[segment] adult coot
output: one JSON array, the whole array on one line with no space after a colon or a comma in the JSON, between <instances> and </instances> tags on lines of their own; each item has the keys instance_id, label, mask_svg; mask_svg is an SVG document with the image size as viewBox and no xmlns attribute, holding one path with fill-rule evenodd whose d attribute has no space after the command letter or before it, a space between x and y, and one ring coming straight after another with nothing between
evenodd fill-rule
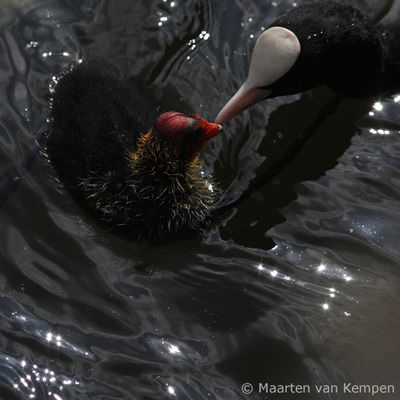
<instances>
[{"instance_id":1,"label":"adult coot","mask_svg":"<svg viewBox=\"0 0 400 400\"><path fill-rule=\"evenodd\" d=\"M375 24L357 7L350 5L351 1L318 1L297 7L279 18L259 37L254 48L247 80L220 112L215 121L219 123L225 123L245 109L266 98L298 93L325 84L338 93L353 97L375 96L379 94L389 94L400 88L400 1L395 2L391 10L381 22Z\"/></svg>"}]
</instances>

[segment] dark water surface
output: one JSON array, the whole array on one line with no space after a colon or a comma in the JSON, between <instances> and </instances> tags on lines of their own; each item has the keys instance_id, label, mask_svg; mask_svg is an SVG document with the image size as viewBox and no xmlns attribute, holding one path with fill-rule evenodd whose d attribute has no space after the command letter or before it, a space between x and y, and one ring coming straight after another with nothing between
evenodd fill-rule
<instances>
[{"instance_id":1,"label":"dark water surface","mask_svg":"<svg viewBox=\"0 0 400 400\"><path fill-rule=\"evenodd\" d=\"M338 394L270 395L268 399L398 399L400 390L400 301L400 97L358 101L341 98L322 88L304 95L275 99L258 106L227 125L223 134L210 143L205 154L208 168L226 191L220 206L238 203L217 218L206 233L190 240L178 240L158 246L133 243L104 230L91 221L62 188L40 150L46 125L48 89L53 74L91 54L99 54L116 63L133 84L145 89L163 109L194 110L211 119L246 76L250 49L257 35L278 15L294 6L293 1L247 0L108 0L19 1L3 0L0 6L0 353L0 399L138 399L260 399L265 395L246 396L240 391L243 382L279 384L396 384L396 394L371 396Z\"/></svg>"}]
</instances>

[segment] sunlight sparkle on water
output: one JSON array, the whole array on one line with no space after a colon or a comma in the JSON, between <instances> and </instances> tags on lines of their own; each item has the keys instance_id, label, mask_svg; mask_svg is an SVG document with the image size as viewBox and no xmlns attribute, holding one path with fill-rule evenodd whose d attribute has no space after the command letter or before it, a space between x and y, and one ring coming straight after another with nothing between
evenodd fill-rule
<instances>
[{"instance_id":1,"label":"sunlight sparkle on water","mask_svg":"<svg viewBox=\"0 0 400 400\"><path fill-rule=\"evenodd\" d=\"M177 354L181 352L178 346L174 345L170 345L168 350L170 350L168 351L172 354Z\"/></svg>"},{"instance_id":2,"label":"sunlight sparkle on water","mask_svg":"<svg viewBox=\"0 0 400 400\"><path fill-rule=\"evenodd\" d=\"M345 311L344 314L346 317L350 317L351 315L351 313Z\"/></svg>"},{"instance_id":3,"label":"sunlight sparkle on water","mask_svg":"<svg viewBox=\"0 0 400 400\"><path fill-rule=\"evenodd\" d=\"M377 111L382 111L384 107L382 103L380 102L376 102L373 106L373 108Z\"/></svg>"},{"instance_id":4,"label":"sunlight sparkle on water","mask_svg":"<svg viewBox=\"0 0 400 400\"><path fill-rule=\"evenodd\" d=\"M373 129L373 128L369 130L370 132L371 133L375 135L390 135L390 131L389 130L377 129Z\"/></svg>"},{"instance_id":5,"label":"sunlight sparkle on water","mask_svg":"<svg viewBox=\"0 0 400 400\"><path fill-rule=\"evenodd\" d=\"M175 396L175 388L171 386L168 386L168 390L167 388L168 393L174 396Z\"/></svg>"},{"instance_id":6,"label":"sunlight sparkle on water","mask_svg":"<svg viewBox=\"0 0 400 400\"><path fill-rule=\"evenodd\" d=\"M322 272L326 270L326 265L321 263L317 268L317 272Z\"/></svg>"},{"instance_id":7,"label":"sunlight sparkle on water","mask_svg":"<svg viewBox=\"0 0 400 400\"><path fill-rule=\"evenodd\" d=\"M349 275L345 274L343 277L346 282L349 282L353 280L353 278Z\"/></svg>"},{"instance_id":8,"label":"sunlight sparkle on water","mask_svg":"<svg viewBox=\"0 0 400 400\"><path fill-rule=\"evenodd\" d=\"M203 31L199 34L199 38L204 40L208 40L210 37L210 33L207 32L207 31Z\"/></svg>"},{"instance_id":9,"label":"sunlight sparkle on water","mask_svg":"<svg viewBox=\"0 0 400 400\"><path fill-rule=\"evenodd\" d=\"M328 303L324 303L322 306L322 308L326 311L328 311L330 307Z\"/></svg>"},{"instance_id":10,"label":"sunlight sparkle on water","mask_svg":"<svg viewBox=\"0 0 400 400\"><path fill-rule=\"evenodd\" d=\"M49 368L44 368L40 367L36 364L31 364L24 359L20 360L14 359L13 361L11 357L4 357L9 364L22 367L22 371L18 367L18 374L14 379L13 377L10 385L25 398L33 399L37 398L39 392L46 392L52 399L63 400L60 392L62 391L65 385L80 385L80 381L73 379L69 379L61 375L57 375L54 371Z\"/></svg>"}]
</instances>

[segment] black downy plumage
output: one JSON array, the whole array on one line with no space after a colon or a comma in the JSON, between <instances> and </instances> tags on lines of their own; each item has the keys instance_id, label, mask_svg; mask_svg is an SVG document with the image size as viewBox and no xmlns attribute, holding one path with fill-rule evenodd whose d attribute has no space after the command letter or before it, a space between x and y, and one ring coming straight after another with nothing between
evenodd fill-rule
<instances>
[{"instance_id":1,"label":"black downy plumage","mask_svg":"<svg viewBox=\"0 0 400 400\"><path fill-rule=\"evenodd\" d=\"M95 213L99 219L114 227L124 227L136 237L142 239L158 239L187 230L198 231L207 219L214 204L216 191L212 181L202 176L202 164L199 154L205 143L219 132L221 126L205 121L197 115L174 112L165 113L157 118L147 103L121 80L118 70L103 60L90 60L76 66L61 76L53 91L51 106L52 127L47 143L47 153L63 184L79 200Z\"/></svg>"}]
</instances>

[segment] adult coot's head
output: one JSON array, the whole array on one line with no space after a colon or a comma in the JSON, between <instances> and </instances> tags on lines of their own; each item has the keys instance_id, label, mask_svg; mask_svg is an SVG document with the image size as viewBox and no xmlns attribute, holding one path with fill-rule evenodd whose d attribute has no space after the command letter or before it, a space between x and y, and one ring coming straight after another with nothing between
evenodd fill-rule
<instances>
[{"instance_id":1,"label":"adult coot's head","mask_svg":"<svg viewBox=\"0 0 400 400\"><path fill-rule=\"evenodd\" d=\"M399 27L373 25L361 11L351 6L331 0L326 1L322 0L294 8L280 17L258 38L253 51L247 80L223 108L216 118L216 122L223 124L253 105L266 98L298 93L311 89L324 83L337 93L353 97L363 97L386 92L388 84L399 81L394 72L399 70L398 66L400 57L398 44L393 46ZM388 34L392 31L396 34Z\"/></svg>"},{"instance_id":2,"label":"adult coot's head","mask_svg":"<svg viewBox=\"0 0 400 400\"><path fill-rule=\"evenodd\" d=\"M253 50L248 77L236 94L232 97L219 113L216 119L217 123L225 123L238 114L246 109L268 97L271 93L270 86L286 75L295 64L301 53L301 46L299 40L295 34L286 28L280 27L272 27L260 35Z\"/></svg>"}]
</instances>

